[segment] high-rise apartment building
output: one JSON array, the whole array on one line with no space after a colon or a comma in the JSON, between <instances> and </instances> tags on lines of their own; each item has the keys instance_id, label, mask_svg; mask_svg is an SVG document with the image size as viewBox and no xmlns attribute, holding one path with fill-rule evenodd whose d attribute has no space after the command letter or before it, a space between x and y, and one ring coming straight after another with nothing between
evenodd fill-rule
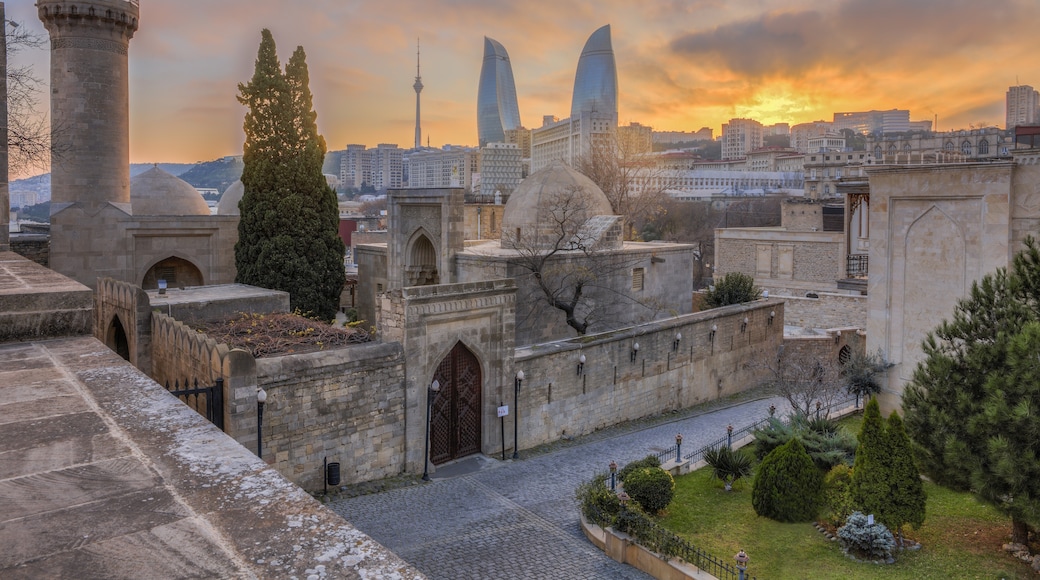
<instances>
[{"instance_id":1,"label":"high-rise apartment building","mask_svg":"<svg viewBox=\"0 0 1040 580\"><path fill-rule=\"evenodd\" d=\"M739 118L741 119L732 119L727 123L722 125L722 160L745 158L747 153L763 146L763 125L756 120Z\"/></svg>"},{"instance_id":2,"label":"high-rise apartment building","mask_svg":"<svg viewBox=\"0 0 1040 580\"><path fill-rule=\"evenodd\" d=\"M484 53L479 82L477 107L478 141L481 147L494 142L498 143L505 142L505 132L521 128L521 124L513 74L508 54L502 44L485 36Z\"/></svg>"},{"instance_id":3,"label":"high-rise apartment building","mask_svg":"<svg viewBox=\"0 0 1040 580\"><path fill-rule=\"evenodd\" d=\"M615 120L615 126L618 113L618 88L616 64L611 42L610 25L608 24L595 31L588 39L579 58L575 78L572 100L571 116L576 117L583 113L592 113L598 115L611 115Z\"/></svg>"},{"instance_id":4,"label":"high-rise apartment building","mask_svg":"<svg viewBox=\"0 0 1040 580\"><path fill-rule=\"evenodd\" d=\"M475 148L450 146L439 150L426 150L410 154L408 161L409 188L441 188L456 187L471 191L473 184L473 174L479 174L479 151Z\"/></svg>"},{"instance_id":5,"label":"high-rise apartment building","mask_svg":"<svg viewBox=\"0 0 1040 580\"><path fill-rule=\"evenodd\" d=\"M1012 129L1019 125L1030 125L1040 122L1040 93L1031 86L1027 85L1009 87L1006 96L1006 129Z\"/></svg>"},{"instance_id":6,"label":"high-rise apartment building","mask_svg":"<svg viewBox=\"0 0 1040 580\"><path fill-rule=\"evenodd\" d=\"M520 148L516 144L498 143L490 143L486 146L481 148L479 168L480 172L480 193L484 196L492 197L498 194L504 197L508 196L519 185L522 178L522 161Z\"/></svg>"},{"instance_id":7,"label":"high-rise apartment building","mask_svg":"<svg viewBox=\"0 0 1040 580\"><path fill-rule=\"evenodd\" d=\"M401 187L403 182L403 150L395 144L380 144L374 149L367 149L365 145L350 144L341 156L340 167L340 182L343 188L359 189L365 186L372 186L378 191L384 191L389 188Z\"/></svg>"},{"instance_id":8,"label":"high-rise apartment building","mask_svg":"<svg viewBox=\"0 0 1040 580\"><path fill-rule=\"evenodd\" d=\"M798 124L790 128L790 146L800 153L805 153L809 152L809 141L814 138L822 136L832 131L833 123L821 120L812 122Z\"/></svg>"}]
</instances>

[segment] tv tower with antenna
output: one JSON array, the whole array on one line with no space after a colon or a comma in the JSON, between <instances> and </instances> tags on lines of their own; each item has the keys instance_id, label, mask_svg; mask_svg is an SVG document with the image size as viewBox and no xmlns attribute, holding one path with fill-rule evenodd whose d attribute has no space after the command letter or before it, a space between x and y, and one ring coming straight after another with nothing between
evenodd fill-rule
<instances>
[{"instance_id":1,"label":"tv tower with antenna","mask_svg":"<svg viewBox=\"0 0 1040 580\"><path fill-rule=\"evenodd\" d=\"M415 140L414 145L415 149L421 148L420 104L420 94L423 88L420 72L420 59L419 40L417 36L417 72L413 87L416 93L416 111L415 134Z\"/></svg>"}]
</instances>

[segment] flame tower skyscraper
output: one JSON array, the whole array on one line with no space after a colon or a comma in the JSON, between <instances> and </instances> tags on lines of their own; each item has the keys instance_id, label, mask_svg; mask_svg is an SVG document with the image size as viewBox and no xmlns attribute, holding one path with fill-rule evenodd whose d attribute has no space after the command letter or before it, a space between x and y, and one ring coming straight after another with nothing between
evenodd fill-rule
<instances>
[{"instance_id":1,"label":"flame tower skyscraper","mask_svg":"<svg viewBox=\"0 0 1040 580\"><path fill-rule=\"evenodd\" d=\"M478 119L478 142L481 147L493 142L505 142L505 131L521 128L521 125L514 79L508 54L502 44L485 36L484 56L479 80L477 109Z\"/></svg>"}]
</instances>

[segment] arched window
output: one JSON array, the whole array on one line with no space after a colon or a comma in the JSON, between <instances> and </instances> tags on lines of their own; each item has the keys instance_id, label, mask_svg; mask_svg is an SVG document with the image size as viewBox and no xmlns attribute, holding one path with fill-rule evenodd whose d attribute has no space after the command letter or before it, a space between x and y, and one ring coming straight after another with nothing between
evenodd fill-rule
<instances>
[{"instance_id":1,"label":"arched window","mask_svg":"<svg viewBox=\"0 0 1040 580\"><path fill-rule=\"evenodd\" d=\"M911 147L909 143L905 143L903 147L903 152L908 155L911 153Z\"/></svg>"},{"instance_id":2,"label":"arched window","mask_svg":"<svg viewBox=\"0 0 1040 580\"><path fill-rule=\"evenodd\" d=\"M972 147L971 143L966 140L961 143L961 151L964 155L969 156L971 155Z\"/></svg>"},{"instance_id":3,"label":"arched window","mask_svg":"<svg viewBox=\"0 0 1040 580\"><path fill-rule=\"evenodd\" d=\"M168 288L179 288L195 286L202 286L204 282L202 274L198 268L190 261L177 257L168 257L156 263L145 274L140 285L144 290L159 288L158 281L164 280Z\"/></svg>"},{"instance_id":4,"label":"arched window","mask_svg":"<svg viewBox=\"0 0 1040 580\"><path fill-rule=\"evenodd\" d=\"M978 154L983 155L989 154L989 144L987 140L984 139L979 142L978 147Z\"/></svg>"},{"instance_id":5,"label":"arched window","mask_svg":"<svg viewBox=\"0 0 1040 580\"><path fill-rule=\"evenodd\" d=\"M440 284L437 266L437 253L431 241L424 234L419 234L413 243L408 254L408 261L406 267L406 285L411 286L431 285Z\"/></svg>"},{"instance_id":6,"label":"arched window","mask_svg":"<svg viewBox=\"0 0 1040 580\"><path fill-rule=\"evenodd\" d=\"M947 141L944 146L944 150L948 152L953 152L955 148L955 147L952 141Z\"/></svg>"},{"instance_id":7,"label":"arched window","mask_svg":"<svg viewBox=\"0 0 1040 580\"><path fill-rule=\"evenodd\" d=\"M874 148L874 155L875 159L881 159L882 155L882 149L879 145Z\"/></svg>"}]
</instances>

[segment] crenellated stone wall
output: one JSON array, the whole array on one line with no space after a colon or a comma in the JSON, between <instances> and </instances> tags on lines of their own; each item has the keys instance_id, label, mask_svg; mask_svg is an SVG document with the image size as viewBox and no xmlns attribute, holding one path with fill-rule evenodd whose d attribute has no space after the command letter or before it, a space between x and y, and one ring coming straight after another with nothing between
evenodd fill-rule
<instances>
[{"instance_id":1,"label":"crenellated stone wall","mask_svg":"<svg viewBox=\"0 0 1040 580\"><path fill-rule=\"evenodd\" d=\"M94 296L94 336L110 348L126 358L136 367L147 374L151 372L151 334L150 303L147 294L139 287L109 278L99 278ZM122 337L118 336L121 331Z\"/></svg>"}]
</instances>

